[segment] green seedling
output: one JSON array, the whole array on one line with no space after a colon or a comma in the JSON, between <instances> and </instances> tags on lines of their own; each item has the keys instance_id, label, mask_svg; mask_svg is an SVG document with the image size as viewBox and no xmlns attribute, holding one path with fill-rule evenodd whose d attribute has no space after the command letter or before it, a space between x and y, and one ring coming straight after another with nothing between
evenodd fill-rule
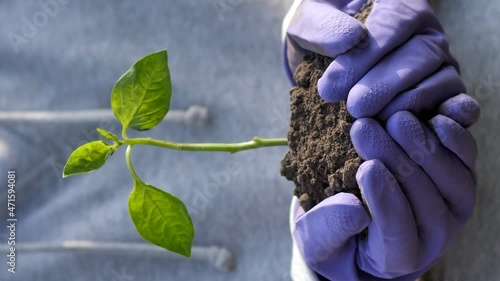
<instances>
[{"instance_id":1,"label":"green seedling","mask_svg":"<svg viewBox=\"0 0 500 281\"><path fill-rule=\"evenodd\" d=\"M201 151L220 151L232 153L256 148L287 145L287 138L269 139L255 137L250 141L239 143L180 143L150 138L128 138L127 133L128 129L143 131L151 129L160 123L168 113L172 92L172 85L169 72L167 50L162 51L148 55L133 64L131 68L121 76L114 86L111 96L111 107L115 115L122 125L121 139L113 133L97 128L98 132L110 142L92 141L77 148L69 157L63 171L63 177L92 172L103 166L111 155L122 146L126 146L126 162L134 183L133 189L128 202L129 212L138 233L146 240L158 246L187 257L191 256L191 251L194 234L194 226L184 203L178 198L171 194L146 183L137 175L132 164L131 157L132 148L136 145L147 145L176 150Z\"/></svg>"}]
</instances>

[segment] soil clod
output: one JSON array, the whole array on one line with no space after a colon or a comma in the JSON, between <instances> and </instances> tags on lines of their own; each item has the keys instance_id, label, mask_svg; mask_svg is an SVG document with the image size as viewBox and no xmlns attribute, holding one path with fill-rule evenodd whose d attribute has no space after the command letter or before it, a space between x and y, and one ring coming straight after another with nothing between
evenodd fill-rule
<instances>
[{"instance_id":1,"label":"soil clod","mask_svg":"<svg viewBox=\"0 0 500 281\"><path fill-rule=\"evenodd\" d=\"M295 74L294 78L297 83L297 87L293 88L290 93L291 103L291 122L288 137L290 151L286 155L281 164L281 174L295 183L294 195L298 197L301 205L306 212L326 198L341 192L351 193L360 198L360 192L355 177L358 168L362 161L359 157L352 144L349 133L352 123L356 120L347 112L344 100L338 103L329 103L321 99L317 91L317 82L332 59L315 54L305 56L304 61L300 64Z\"/></svg>"},{"instance_id":2,"label":"soil clod","mask_svg":"<svg viewBox=\"0 0 500 281\"><path fill-rule=\"evenodd\" d=\"M288 145L290 150L281 162L281 174L295 183L294 195L298 197L300 204L306 212L322 201L327 198L341 192L352 193L361 200L361 194L355 178L356 173L362 161L355 150L350 138L350 128L355 120L348 112L344 101L336 103L329 103L321 99L317 90L317 82L333 59L316 54L311 54L306 56L295 72L294 79L298 85L290 91L291 107L291 121L288 136ZM364 23L373 9L374 0L369 0L354 17Z\"/></svg>"}]
</instances>

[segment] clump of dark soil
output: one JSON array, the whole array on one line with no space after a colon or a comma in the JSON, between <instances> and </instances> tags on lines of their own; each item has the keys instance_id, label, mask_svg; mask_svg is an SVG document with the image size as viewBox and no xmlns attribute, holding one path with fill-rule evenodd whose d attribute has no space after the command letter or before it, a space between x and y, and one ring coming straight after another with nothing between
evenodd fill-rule
<instances>
[{"instance_id":1,"label":"clump of dark soil","mask_svg":"<svg viewBox=\"0 0 500 281\"><path fill-rule=\"evenodd\" d=\"M348 112L344 101L337 103L329 103L321 99L317 90L317 82L333 59L316 54L306 56L295 72L294 79L298 85L290 91L291 107L291 121L288 136L288 145L290 150L281 162L281 174L295 183L294 195L299 198L300 204L306 212L326 198L341 192L352 193L361 199L360 191L355 178L356 172L362 161L355 150L350 138L350 128L355 120ZM373 1L369 1L355 17L364 23L372 9Z\"/></svg>"},{"instance_id":2,"label":"clump of dark soil","mask_svg":"<svg viewBox=\"0 0 500 281\"><path fill-rule=\"evenodd\" d=\"M360 192L355 177L358 168L362 161L359 157L352 144L349 133L352 123L356 120L347 112L344 100L338 103L329 103L321 99L317 91L317 81L333 59L313 54L307 56L297 69L294 78L297 84L290 92L291 104L291 121L288 136L288 145L290 149L281 163L281 174L295 183L294 195L298 197L302 207L307 211L326 198L341 192L346 192L354 194L360 198Z\"/></svg>"}]
</instances>

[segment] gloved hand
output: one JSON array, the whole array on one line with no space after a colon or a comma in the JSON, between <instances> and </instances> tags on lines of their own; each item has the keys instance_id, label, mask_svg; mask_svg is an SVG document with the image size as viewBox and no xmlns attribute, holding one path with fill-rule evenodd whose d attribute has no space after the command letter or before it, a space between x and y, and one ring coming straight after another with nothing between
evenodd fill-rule
<instances>
[{"instance_id":1,"label":"gloved hand","mask_svg":"<svg viewBox=\"0 0 500 281\"><path fill-rule=\"evenodd\" d=\"M450 55L446 36L427 0L398 0L376 1L364 26L347 14L355 14L366 1L331 0L327 1L311 0L303 0L288 25L285 46L285 59L289 78L305 53L314 52L335 58L318 82L318 90L321 97L327 101L334 102L347 99L347 110L356 118L377 116L397 95L396 100L381 115L386 118L408 103L424 110L464 91L465 87L460 79L458 66L454 58Z\"/></svg>"},{"instance_id":2,"label":"gloved hand","mask_svg":"<svg viewBox=\"0 0 500 281\"><path fill-rule=\"evenodd\" d=\"M475 194L474 166L477 152L474 139L470 133L452 119L439 114L430 120L428 125L421 122L412 113L404 111L392 115L387 121L385 130L375 119L365 118L356 121L351 130L351 137L356 150L365 161L360 167L356 176L366 208L351 194L340 193L325 200L305 214L301 209L296 216L294 237L307 262L315 271L332 280L416 280L454 244L463 226L472 213ZM366 240L361 239L359 233L368 226L368 233ZM466 107L458 107L453 114L465 115ZM456 105L457 97L447 102Z\"/></svg>"},{"instance_id":3,"label":"gloved hand","mask_svg":"<svg viewBox=\"0 0 500 281\"><path fill-rule=\"evenodd\" d=\"M358 45L361 41L367 37L366 29L363 24L349 15L357 13L366 0L356 0L352 1L340 0L323 1L313 0L305 0L300 3L298 7L292 7L284 21L284 28L286 31L286 35L284 39L284 59L286 72L292 84L296 84L293 80L293 74L307 53L314 52L325 56L334 58Z\"/></svg>"},{"instance_id":4,"label":"gloved hand","mask_svg":"<svg viewBox=\"0 0 500 281\"><path fill-rule=\"evenodd\" d=\"M397 97L392 101L389 104L378 116L378 118L385 121L386 120L395 113L399 111L409 111L424 120L429 114L434 115L436 111L440 114L450 118L462 126L466 128L476 123L480 115L480 107L476 100L466 94L458 94L441 103L437 110L435 105L440 103L436 98L439 94L439 93L427 95L418 95L418 92L413 92L411 91Z\"/></svg>"}]
</instances>

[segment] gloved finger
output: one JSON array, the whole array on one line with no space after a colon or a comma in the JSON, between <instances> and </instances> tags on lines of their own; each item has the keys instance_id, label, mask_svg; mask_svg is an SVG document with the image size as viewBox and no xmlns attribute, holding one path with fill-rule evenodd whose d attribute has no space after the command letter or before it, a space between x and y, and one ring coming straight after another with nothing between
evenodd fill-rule
<instances>
[{"instance_id":1,"label":"gloved finger","mask_svg":"<svg viewBox=\"0 0 500 281\"><path fill-rule=\"evenodd\" d=\"M462 126L466 128L474 124L479 119L480 115L480 108L478 103L475 99L468 95L464 94L459 94L447 100L441 104L438 110L440 114L448 117L456 122Z\"/></svg>"},{"instance_id":2,"label":"gloved finger","mask_svg":"<svg viewBox=\"0 0 500 281\"><path fill-rule=\"evenodd\" d=\"M298 8L293 17L287 30L287 37L286 46L288 65L292 73L302 61L305 54L312 52L331 57L335 57L349 50L366 37L366 30L363 24L347 14L339 10L334 6L328 2L316 1L303 1Z\"/></svg>"},{"instance_id":3,"label":"gloved finger","mask_svg":"<svg viewBox=\"0 0 500 281\"><path fill-rule=\"evenodd\" d=\"M431 235L445 223L447 218L444 214L449 211L439 192L427 174L413 161L407 155L376 120L369 118L363 118L355 121L352 126L350 133L353 144L360 157L366 161L374 159L380 160L394 176L399 183L410 205L420 233ZM443 235L442 239L446 239Z\"/></svg>"},{"instance_id":4,"label":"gloved finger","mask_svg":"<svg viewBox=\"0 0 500 281\"><path fill-rule=\"evenodd\" d=\"M439 71L422 81L413 89L404 92L396 96L377 116L382 120L386 120L395 113L399 111L409 111L418 116L435 109L436 105L457 94L466 91L465 87L456 69L450 65L442 67Z\"/></svg>"},{"instance_id":5,"label":"gloved finger","mask_svg":"<svg viewBox=\"0 0 500 281\"><path fill-rule=\"evenodd\" d=\"M435 34L417 35L402 46L384 58L365 75L350 91L348 97L346 106L351 115L356 118L367 117L373 116L380 112L396 95L410 88L423 79L435 72L442 64L446 60L445 53L442 49L446 42L445 37L441 34L437 33Z\"/></svg>"},{"instance_id":6,"label":"gloved finger","mask_svg":"<svg viewBox=\"0 0 500 281\"><path fill-rule=\"evenodd\" d=\"M343 254L345 249L351 247L355 247L355 241L353 237L367 227L370 222L370 216L359 200L353 194L345 193L340 193L326 199L312 209L297 218L293 234L297 245L303 254L308 264L314 268L319 268L323 265L330 265Z\"/></svg>"},{"instance_id":7,"label":"gloved finger","mask_svg":"<svg viewBox=\"0 0 500 281\"><path fill-rule=\"evenodd\" d=\"M325 100L331 102L336 102L346 99L351 88L380 60L396 48L404 43L420 30L425 30L425 34L437 34L442 33L440 26L427 1L423 0L404 1L398 0L389 0L387 1L376 1L372 11L365 24L369 32L368 37L361 47L352 49L348 52L337 57L329 66L322 77L318 80L318 90L321 97ZM412 54L416 55L427 48L415 49Z\"/></svg>"},{"instance_id":8,"label":"gloved finger","mask_svg":"<svg viewBox=\"0 0 500 281\"><path fill-rule=\"evenodd\" d=\"M371 215L372 220L369 226L368 238L367 243L360 243L360 256L362 260L360 266L363 271L385 278L392 278L416 271L415 257L419 255L419 240L417 228L410 205L396 180L383 164L378 160L374 159L365 162L359 167L356 178L363 197Z\"/></svg>"},{"instance_id":9,"label":"gloved finger","mask_svg":"<svg viewBox=\"0 0 500 281\"><path fill-rule=\"evenodd\" d=\"M387 122L386 126L388 132L395 141L402 147L415 163L419 164L432 180L438 189L441 195L447 203L448 207L457 218L468 218L472 212L475 194L475 186L473 176L467 168L458 157L445 147L431 130L417 119L414 115L405 111L394 114Z\"/></svg>"},{"instance_id":10,"label":"gloved finger","mask_svg":"<svg viewBox=\"0 0 500 281\"><path fill-rule=\"evenodd\" d=\"M475 140L471 133L459 124L450 118L442 115L438 115L430 120L429 124L436 134L442 144L457 156L467 167L473 173L475 169L475 164L477 157L477 145Z\"/></svg>"},{"instance_id":11,"label":"gloved finger","mask_svg":"<svg viewBox=\"0 0 500 281\"><path fill-rule=\"evenodd\" d=\"M369 1L367 0L338 0L334 1L329 1L340 10L341 10L346 13L353 16L361 11L362 7Z\"/></svg>"}]
</instances>

